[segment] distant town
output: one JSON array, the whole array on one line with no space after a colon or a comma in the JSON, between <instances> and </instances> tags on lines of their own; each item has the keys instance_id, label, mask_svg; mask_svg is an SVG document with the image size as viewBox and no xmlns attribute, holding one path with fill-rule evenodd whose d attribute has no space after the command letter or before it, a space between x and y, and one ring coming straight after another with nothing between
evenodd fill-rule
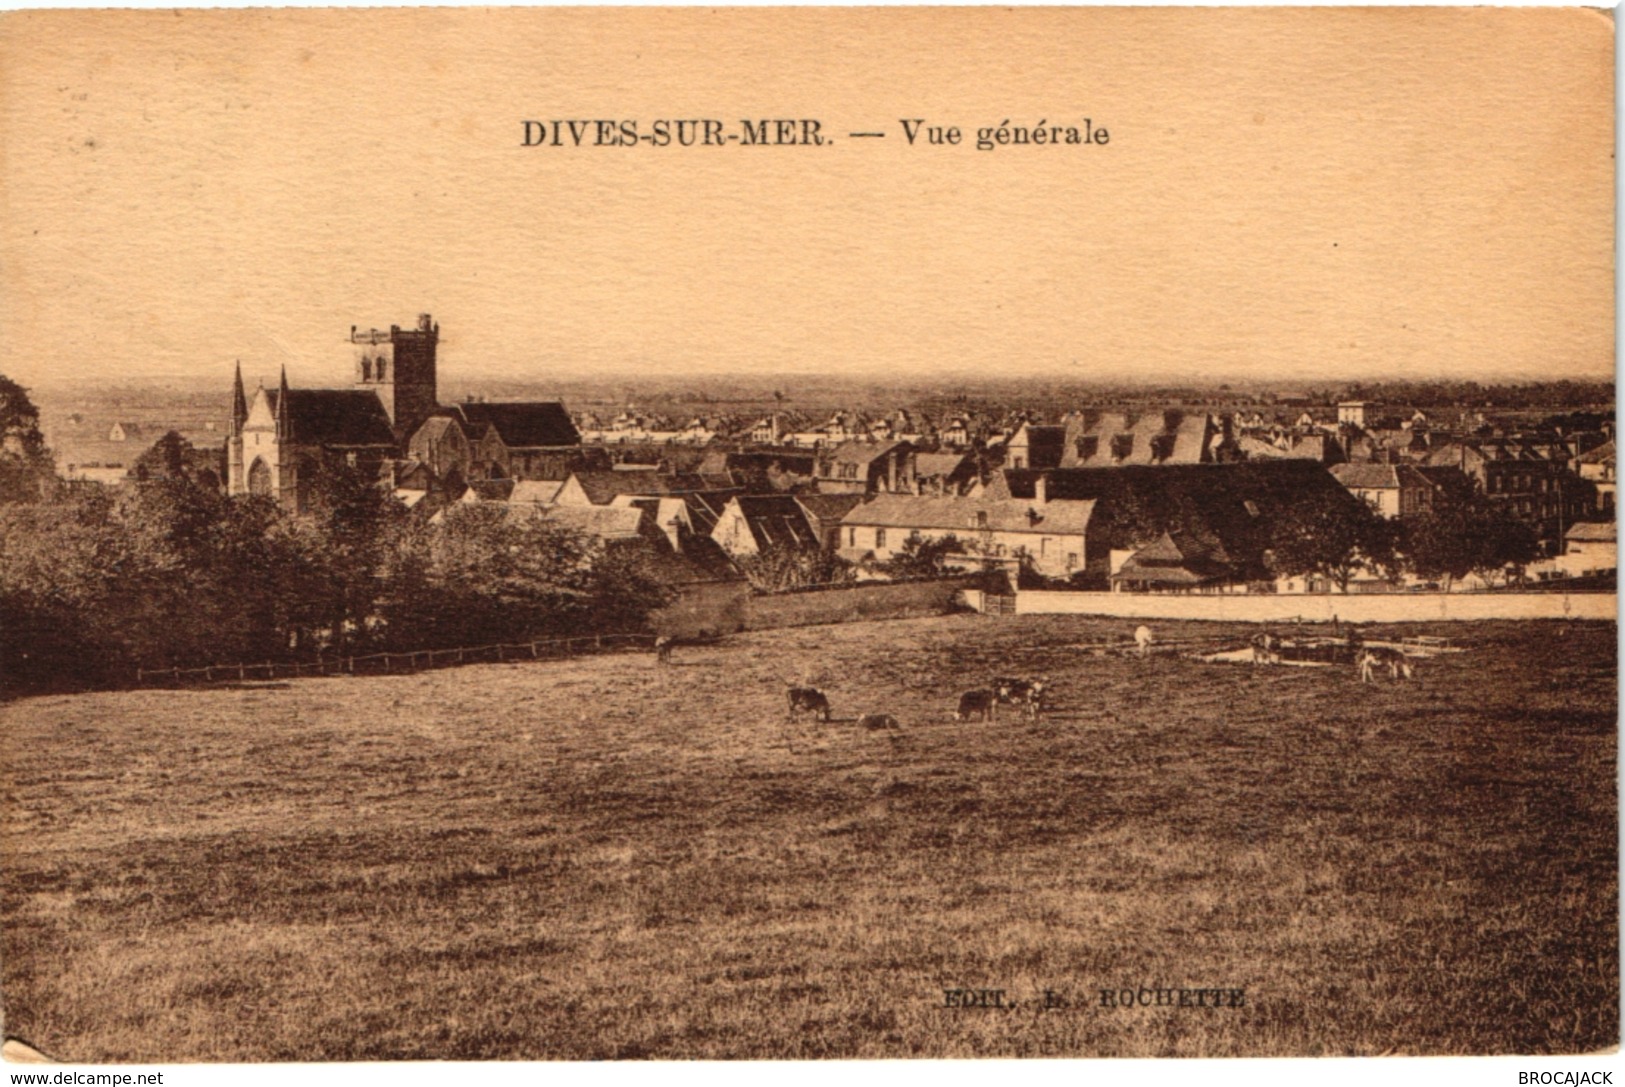
<instances>
[{"instance_id":1,"label":"distant town","mask_svg":"<svg viewBox=\"0 0 1625 1087\"><path fill-rule=\"evenodd\" d=\"M427 313L408 325L339 333L329 385L247 384L241 366L222 375L222 392L150 398L85 395L43 408L45 435L64 481L117 488L176 473L229 494L268 495L294 515L306 510L319 477L339 466L375 480L416 516L432 522L457 505L494 505L586 534L598 543L659 552L664 569L683 584L748 583L756 592L945 572L1002 571L1016 584L1098 591L1209 593L1379 592L1542 585L1610 586L1615 569L1613 388L1570 381L1487 388L1468 383L1150 388L991 383L980 388L882 389L813 379L625 388L582 384L550 399L516 399L483 391L441 400L437 325ZM1439 521L1448 508L1478 551L1472 555L1406 525Z\"/></svg>"}]
</instances>

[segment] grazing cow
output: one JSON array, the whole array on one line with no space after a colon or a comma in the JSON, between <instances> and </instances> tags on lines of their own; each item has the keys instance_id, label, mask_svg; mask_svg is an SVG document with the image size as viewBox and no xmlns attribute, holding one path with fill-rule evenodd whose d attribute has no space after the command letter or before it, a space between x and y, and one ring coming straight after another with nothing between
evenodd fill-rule
<instances>
[{"instance_id":1,"label":"grazing cow","mask_svg":"<svg viewBox=\"0 0 1625 1087\"><path fill-rule=\"evenodd\" d=\"M1282 641L1274 635L1266 631L1253 636L1250 641L1252 649L1252 661L1253 665L1264 664L1280 664Z\"/></svg>"},{"instance_id":2,"label":"grazing cow","mask_svg":"<svg viewBox=\"0 0 1625 1087\"><path fill-rule=\"evenodd\" d=\"M1388 669L1392 679L1396 682L1414 677L1414 668L1406 654L1390 647L1372 647L1368 646L1361 649L1357 657L1361 683L1374 682L1375 669L1380 666Z\"/></svg>"},{"instance_id":3,"label":"grazing cow","mask_svg":"<svg viewBox=\"0 0 1625 1087\"><path fill-rule=\"evenodd\" d=\"M676 640L674 636L659 636L655 639L654 648L657 664L671 664L672 652Z\"/></svg>"},{"instance_id":4,"label":"grazing cow","mask_svg":"<svg viewBox=\"0 0 1625 1087\"><path fill-rule=\"evenodd\" d=\"M995 677L992 686L997 703L1019 705L1027 716L1036 718L1042 708L1042 702L1049 688L1048 676L1038 679L1029 679L1014 677Z\"/></svg>"},{"instance_id":5,"label":"grazing cow","mask_svg":"<svg viewBox=\"0 0 1625 1087\"><path fill-rule=\"evenodd\" d=\"M869 731L895 731L899 729L898 721L890 714L866 714L859 717L857 723L859 727Z\"/></svg>"},{"instance_id":6,"label":"grazing cow","mask_svg":"<svg viewBox=\"0 0 1625 1087\"><path fill-rule=\"evenodd\" d=\"M955 721L967 721L972 714L979 714L982 721L996 719L997 698L993 690L982 689L963 692L960 697L955 715Z\"/></svg>"},{"instance_id":7,"label":"grazing cow","mask_svg":"<svg viewBox=\"0 0 1625 1087\"><path fill-rule=\"evenodd\" d=\"M1151 629L1146 625L1140 625L1133 634L1139 657L1144 657L1148 655L1154 639Z\"/></svg>"},{"instance_id":8,"label":"grazing cow","mask_svg":"<svg viewBox=\"0 0 1625 1087\"><path fill-rule=\"evenodd\" d=\"M807 711L817 714L822 721L826 722L830 719L831 709L828 697L817 688L793 686L788 689L788 716L793 720L798 711Z\"/></svg>"}]
</instances>

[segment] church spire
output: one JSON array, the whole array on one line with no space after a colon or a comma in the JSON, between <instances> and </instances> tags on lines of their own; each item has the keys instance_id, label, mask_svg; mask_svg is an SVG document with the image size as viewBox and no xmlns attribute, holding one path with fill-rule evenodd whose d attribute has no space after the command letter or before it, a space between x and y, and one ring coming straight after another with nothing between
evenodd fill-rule
<instances>
[{"instance_id":1,"label":"church spire","mask_svg":"<svg viewBox=\"0 0 1625 1087\"><path fill-rule=\"evenodd\" d=\"M237 360L234 380L231 425L228 433L234 437L240 435L248 414L247 403L242 378L240 360Z\"/></svg>"},{"instance_id":2,"label":"church spire","mask_svg":"<svg viewBox=\"0 0 1625 1087\"><path fill-rule=\"evenodd\" d=\"M286 375L286 368L284 363L281 372L276 414L276 433L279 443L288 440L291 435L291 406L289 402L289 388Z\"/></svg>"}]
</instances>

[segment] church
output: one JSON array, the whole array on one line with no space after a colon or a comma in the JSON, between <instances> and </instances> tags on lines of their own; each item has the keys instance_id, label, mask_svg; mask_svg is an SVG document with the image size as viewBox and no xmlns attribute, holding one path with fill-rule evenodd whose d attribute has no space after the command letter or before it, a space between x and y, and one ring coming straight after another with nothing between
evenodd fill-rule
<instances>
[{"instance_id":1,"label":"church","mask_svg":"<svg viewBox=\"0 0 1625 1087\"><path fill-rule=\"evenodd\" d=\"M311 486L325 468L342 463L395 486L408 476L453 498L473 479L527 478L530 470L580 453L580 436L560 402L442 405L438 402L436 373L439 326L423 313L414 328L351 329L349 339L355 369L352 387L339 389L290 389L284 370L278 389L259 388L251 401L246 397L239 364L234 380L232 412L227 441L228 493L269 495L297 513L308 509ZM431 465L418 455L430 446L438 452Z\"/></svg>"}]
</instances>

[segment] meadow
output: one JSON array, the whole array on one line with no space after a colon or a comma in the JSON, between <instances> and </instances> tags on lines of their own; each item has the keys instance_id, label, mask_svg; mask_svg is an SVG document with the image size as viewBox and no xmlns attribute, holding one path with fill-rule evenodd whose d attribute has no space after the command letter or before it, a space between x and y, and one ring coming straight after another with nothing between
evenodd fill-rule
<instances>
[{"instance_id":1,"label":"meadow","mask_svg":"<svg viewBox=\"0 0 1625 1087\"><path fill-rule=\"evenodd\" d=\"M668 668L644 654L196 689L110 692L22 700L0 708L0 977L7 1031L60 1058L84 1061L1318 1055L1586 1052L1619 1043L1615 628L1612 624L1490 623L1371 630L1366 634L1447 633L1467 650L1424 662L1415 683L1361 686L1351 668L1260 667L1094 651L1132 623L1059 616L999 619L965 616L757 632L678 652ZM1042 718L955 723L956 693L1004 673L1051 676L1057 693ZM1101 1007L1101 989L1243 989L1240 1007ZM785 723L785 684L811 681L831 694L836 721ZM1161 641L1211 649L1245 642L1241 626L1157 623ZM951 989L1002 990L1001 1007L947 1007ZM859 732L849 719L883 711L901 720L898 734Z\"/></svg>"}]
</instances>

